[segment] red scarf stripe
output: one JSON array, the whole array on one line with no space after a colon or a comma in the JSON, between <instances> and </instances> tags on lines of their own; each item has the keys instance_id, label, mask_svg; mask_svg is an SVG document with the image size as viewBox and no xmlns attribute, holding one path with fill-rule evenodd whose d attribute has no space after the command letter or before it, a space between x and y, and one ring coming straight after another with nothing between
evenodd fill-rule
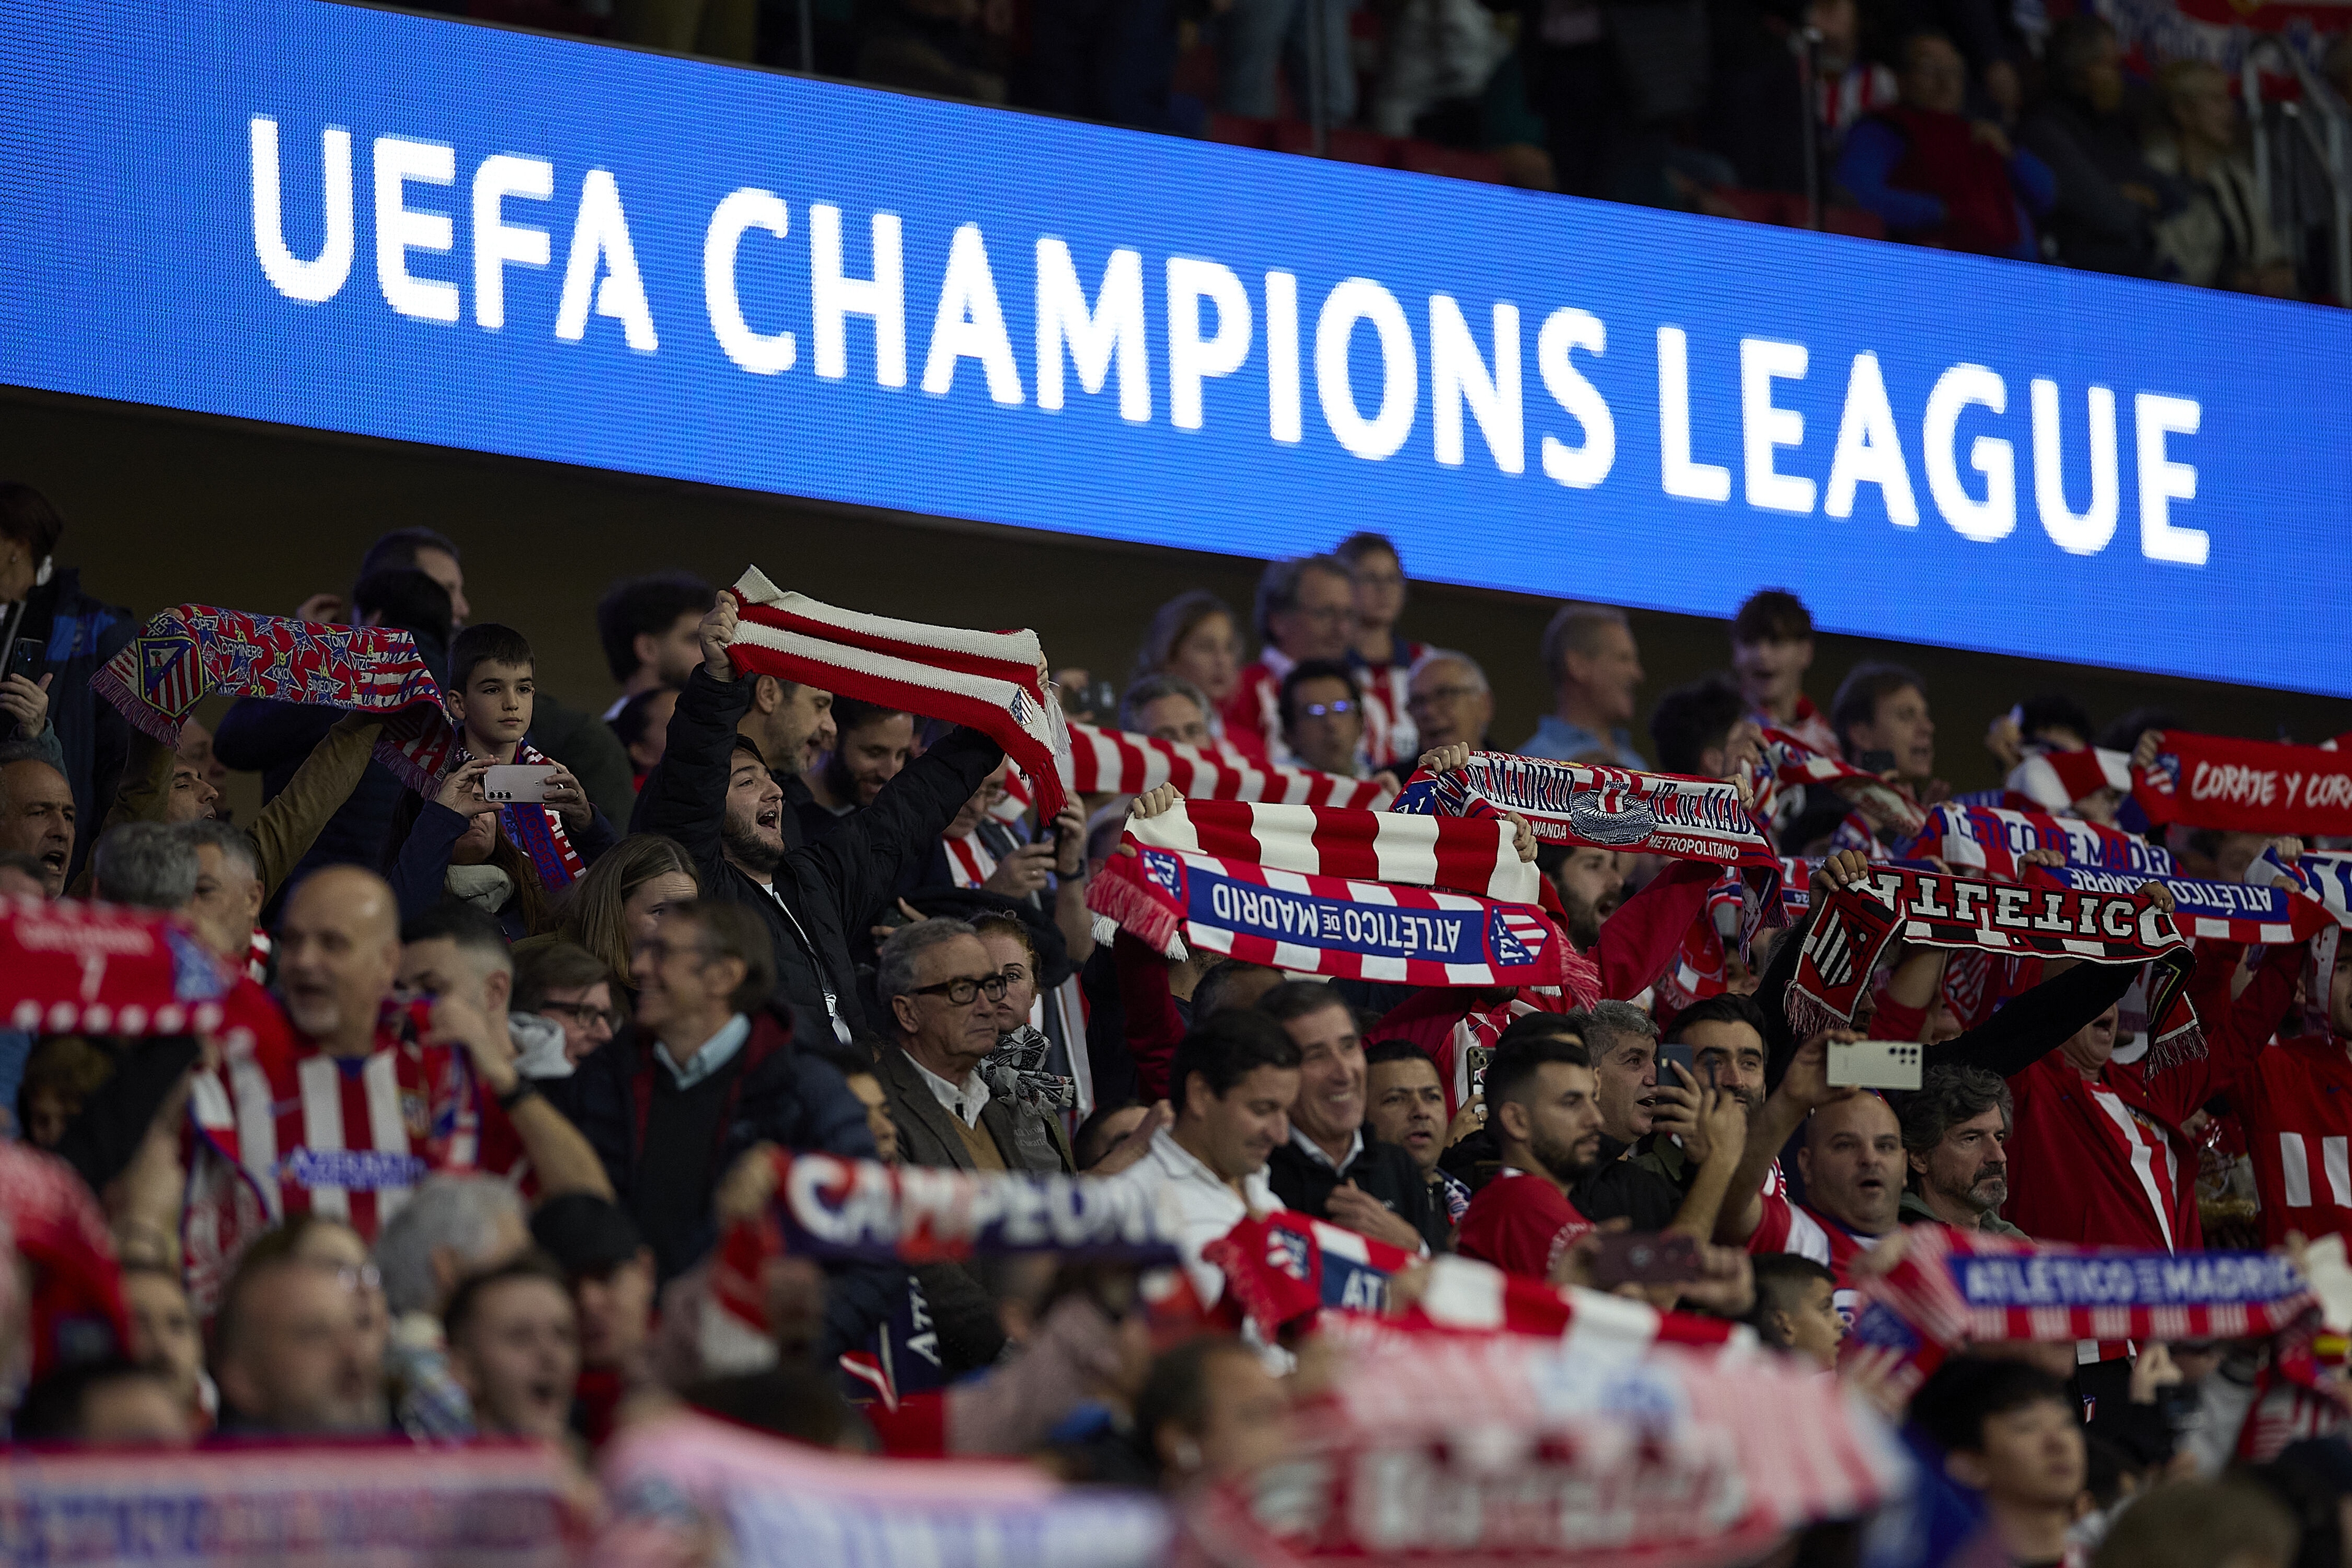
<instances>
[{"instance_id":1,"label":"red scarf stripe","mask_svg":"<svg viewBox=\"0 0 2352 1568\"><path fill-rule=\"evenodd\" d=\"M933 668L1015 684L1034 684L1035 662L1025 663L1013 657L991 657L874 633L852 625L826 621L767 605L743 605L740 617L784 633Z\"/></svg>"}]
</instances>

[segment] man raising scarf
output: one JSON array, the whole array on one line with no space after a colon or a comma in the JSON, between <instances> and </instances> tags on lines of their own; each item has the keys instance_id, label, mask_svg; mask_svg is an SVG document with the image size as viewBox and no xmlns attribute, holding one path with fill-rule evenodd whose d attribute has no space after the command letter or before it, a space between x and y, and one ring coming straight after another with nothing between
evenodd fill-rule
<instances>
[{"instance_id":1,"label":"man raising scarf","mask_svg":"<svg viewBox=\"0 0 2352 1568\"><path fill-rule=\"evenodd\" d=\"M740 610L733 593L722 590L697 633L705 657L679 696L662 762L649 774L632 817L631 831L665 834L693 857L707 897L744 904L761 917L772 944L780 998L827 1021L844 1044L864 1022L847 933L867 931L892 904L896 890L1006 754L994 740L972 728L952 730L885 785L872 805L819 843L787 853L781 825L785 798L756 748L735 732L751 695L733 659Z\"/></svg>"}]
</instances>

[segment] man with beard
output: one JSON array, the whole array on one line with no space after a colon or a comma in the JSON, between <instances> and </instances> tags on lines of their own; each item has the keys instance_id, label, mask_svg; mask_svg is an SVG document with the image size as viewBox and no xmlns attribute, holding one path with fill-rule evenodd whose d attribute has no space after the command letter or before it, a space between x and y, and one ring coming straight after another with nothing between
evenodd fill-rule
<instances>
[{"instance_id":1,"label":"man with beard","mask_svg":"<svg viewBox=\"0 0 2352 1568\"><path fill-rule=\"evenodd\" d=\"M1920 1091L1906 1098L1901 1115L1902 1136L1911 1173L1898 1209L1905 1224L1944 1224L1955 1228L2023 1238L2024 1233L1998 1215L2009 1194L2006 1146L2012 1121L2013 1100L2009 1087L1999 1077L1979 1068L1945 1067L1926 1072Z\"/></svg>"},{"instance_id":2,"label":"man with beard","mask_svg":"<svg viewBox=\"0 0 2352 1568\"><path fill-rule=\"evenodd\" d=\"M1320 981L1296 981L1278 985L1259 1002L1258 1010L1280 1022L1301 1052L1301 1088L1289 1110L1290 1140L1274 1150L1269 1161L1270 1184L1286 1205L1389 1244L1411 1249L1444 1247L1451 1220L1433 1202L1421 1167L1405 1149L1366 1135L1368 1068L1354 1014L1338 990Z\"/></svg>"},{"instance_id":3,"label":"man with beard","mask_svg":"<svg viewBox=\"0 0 2352 1568\"><path fill-rule=\"evenodd\" d=\"M739 616L733 595L723 592L699 628L705 663L690 675L678 700L663 761L648 777L631 821L632 832L663 833L683 846L695 859L706 897L747 905L760 916L772 942L778 998L824 1020L845 1044L865 1024L846 933L867 931L890 904L894 890L1004 756L1000 747L977 731L955 729L875 791L871 805L819 842L788 851L782 826L786 803L762 751L737 728L750 702L750 682L737 679L727 654ZM835 708L845 747L855 727L839 701Z\"/></svg>"},{"instance_id":4,"label":"man with beard","mask_svg":"<svg viewBox=\"0 0 2352 1568\"><path fill-rule=\"evenodd\" d=\"M1761 1010L1751 997L1731 992L1701 1000L1676 1015L1664 1044L1688 1047L1698 1086L1711 1086L1738 1099L1752 1121L1766 1100L1766 1053ZM1695 1177L1705 1150L1694 1152L1691 1140L1700 1090L1663 1078L1654 1088L1649 1132L1639 1142L1632 1162L1685 1189ZM1776 1161L1764 1178L1767 1191L1780 1190L1780 1170Z\"/></svg>"},{"instance_id":5,"label":"man with beard","mask_svg":"<svg viewBox=\"0 0 2352 1568\"><path fill-rule=\"evenodd\" d=\"M835 698L830 711L835 739L828 754L804 775L810 800L798 808L803 841L811 844L829 835L877 800L884 788L908 767L915 751L916 723L914 715L848 698Z\"/></svg>"},{"instance_id":6,"label":"man with beard","mask_svg":"<svg viewBox=\"0 0 2352 1568\"><path fill-rule=\"evenodd\" d=\"M1539 847L1538 860L1558 891L1568 918L1567 934L1580 952L1591 952L1599 943L1603 924L1624 900L1624 856L1616 851L1592 847L1561 848L1547 845Z\"/></svg>"},{"instance_id":7,"label":"man with beard","mask_svg":"<svg viewBox=\"0 0 2352 1568\"><path fill-rule=\"evenodd\" d=\"M1502 1172L1476 1194L1462 1218L1455 1240L1457 1252L1516 1274L1547 1279L1557 1258L1593 1224L1572 1205L1568 1193L1601 1161L1601 1119L1590 1055L1581 1041L1559 1035L1528 1031L1501 1046L1487 1064L1484 1088L1489 1120L1501 1155Z\"/></svg>"},{"instance_id":8,"label":"man with beard","mask_svg":"<svg viewBox=\"0 0 2352 1568\"><path fill-rule=\"evenodd\" d=\"M787 811L780 825L790 850L804 844L803 814L815 807L815 798L803 775L814 772L821 759L835 750L837 738L832 694L809 685L785 681L771 676L759 675L750 678L750 705L738 725L738 732L752 741L784 795Z\"/></svg>"}]
</instances>

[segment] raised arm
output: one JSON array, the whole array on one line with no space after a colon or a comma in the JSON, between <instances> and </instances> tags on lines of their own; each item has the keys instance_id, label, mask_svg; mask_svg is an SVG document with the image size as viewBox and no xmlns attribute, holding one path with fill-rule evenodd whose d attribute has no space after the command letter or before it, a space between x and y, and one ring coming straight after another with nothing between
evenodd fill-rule
<instances>
[{"instance_id":1,"label":"raised arm","mask_svg":"<svg viewBox=\"0 0 2352 1568\"><path fill-rule=\"evenodd\" d=\"M699 628L705 663L691 673L678 698L667 731L665 753L639 793L630 821L631 832L662 834L681 845L699 866L712 866L723 858L723 823L728 781L737 726L751 700L748 683L736 680L726 650L733 637L738 612L732 595L722 591Z\"/></svg>"},{"instance_id":2,"label":"raised arm","mask_svg":"<svg viewBox=\"0 0 2352 1568\"><path fill-rule=\"evenodd\" d=\"M273 896L361 782L384 724L380 716L354 712L339 721L297 770L283 790L262 809L248 831L257 849L265 899Z\"/></svg>"}]
</instances>

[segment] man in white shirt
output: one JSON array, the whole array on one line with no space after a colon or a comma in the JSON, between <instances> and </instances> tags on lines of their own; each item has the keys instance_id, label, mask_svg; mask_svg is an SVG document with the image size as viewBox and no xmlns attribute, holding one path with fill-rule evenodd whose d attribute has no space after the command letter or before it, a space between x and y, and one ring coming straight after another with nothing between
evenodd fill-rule
<instances>
[{"instance_id":1,"label":"man in white shirt","mask_svg":"<svg viewBox=\"0 0 2352 1568\"><path fill-rule=\"evenodd\" d=\"M1223 1273L1201 1257L1202 1249L1252 1215L1283 1207L1267 1183L1267 1160L1289 1138L1288 1108L1297 1097L1301 1079L1299 1050L1281 1024L1259 1013L1236 1010L1216 1014L1186 1035L1177 1048L1170 1075L1175 1121L1154 1135L1149 1153L1123 1179L1155 1185L1181 1224L1183 1261L1202 1304L1213 1304L1223 1294Z\"/></svg>"}]
</instances>

